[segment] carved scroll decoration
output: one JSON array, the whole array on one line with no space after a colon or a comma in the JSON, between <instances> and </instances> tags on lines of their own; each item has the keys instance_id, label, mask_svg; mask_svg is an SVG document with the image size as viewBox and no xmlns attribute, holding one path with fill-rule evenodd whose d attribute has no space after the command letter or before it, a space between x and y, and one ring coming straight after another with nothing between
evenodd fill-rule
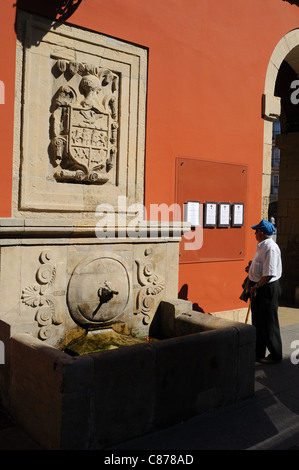
<instances>
[{"instance_id":1,"label":"carved scroll decoration","mask_svg":"<svg viewBox=\"0 0 299 470\"><path fill-rule=\"evenodd\" d=\"M96 184L103 184L111 180L116 162L117 153L119 120L118 116L119 76L107 69L88 64L67 61L59 58L55 64L58 74L65 74L69 77L75 76L76 80L70 81L72 86L68 85L68 81L58 89L53 98L53 110L51 118L51 144L54 155L54 163L55 169L54 176L57 181Z\"/></svg>"},{"instance_id":2,"label":"carved scroll decoration","mask_svg":"<svg viewBox=\"0 0 299 470\"><path fill-rule=\"evenodd\" d=\"M45 340L50 338L53 334L54 326L62 323L61 315L55 311L55 302L53 296L49 291L50 286L54 283L56 276L57 266L51 262L52 253L48 250L46 250L41 253L39 258L41 266L37 269L36 276L37 284L27 286L22 292L21 299L24 304L33 308L36 309L35 318L39 327L38 335L40 339Z\"/></svg>"},{"instance_id":3,"label":"carved scroll decoration","mask_svg":"<svg viewBox=\"0 0 299 470\"><path fill-rule=\"evenodd\" d=\"M144 260L136 259L135 261L137 265L137 277L140 287L137 293L135 310L134 312L136 315L141 313L143 317L142 321L145 326L149 324L157 306L157 296L162 292L165 287L165 281L163 277L155 273L155 265L153 257L154 251L152 247L148 247L144 252Z\"/></svg>"}]
</instances>

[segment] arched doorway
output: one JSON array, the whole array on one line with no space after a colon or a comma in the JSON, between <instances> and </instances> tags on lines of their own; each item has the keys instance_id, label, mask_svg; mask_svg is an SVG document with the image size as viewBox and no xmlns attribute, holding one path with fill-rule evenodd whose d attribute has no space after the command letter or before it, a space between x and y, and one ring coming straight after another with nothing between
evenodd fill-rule
<instances>
[{"instance_id":1,"label":"arched doorway","mask_svg":"<svg viewBox=\"0 0 299 470\"><path fill-rule=\"evenodd\" d=\"M286 34L279 42L274 50L269 63L266 78L263 100L264 134L264 151L262 209L262 217L267 219L274 211L276 216L277 234L277 241L282 252L283 274L281 281L282 293L282 300L290 304L295 304L295 292L299 284L299 98L299 28ZM279 153L279 169L273 165L273 157ZM273 196L273 190L277 191L276 202ZM277 136L273 130L280 128Z\"/></svg>"}]
</instances>

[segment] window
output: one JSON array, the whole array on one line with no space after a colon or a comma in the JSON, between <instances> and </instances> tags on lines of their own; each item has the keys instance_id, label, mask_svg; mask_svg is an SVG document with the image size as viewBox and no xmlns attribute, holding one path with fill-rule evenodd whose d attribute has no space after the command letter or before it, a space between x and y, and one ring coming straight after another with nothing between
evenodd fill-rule
<instances>
[{"instance_id":1,"label":"window","mask_svg":"<svg viewBox=\"0 0 299 470\"><path fill-rule=\"evenodd\" d=\"M280 122L281 121L276 121L273 123L272 138L272 164L271 162L272 167L279 167L280 163L280 148L279 150L276 146L275 148L275 140L277 135L281 133Z\"/></svg>"},{"instance_id":2,"label":"window","mask_svg":"<svg viewBox=\"0 0 299 470\"><path fill-rule=\"evenodd\" d=\"M277 175L272 175L271 180L271 194L278 194L279 182L279 176Z\"/></svg>"},{"instance_id":3,"label":"window","mask_svg":"<svg viewBox=\"0 0 299 470\"><path fill-rule=\"evenodd\" d=\"M273 147L272 150L272 167L279 167L280 165L280 149Z\"/></svg>"},{"instance_id":4,"label":"window","mask_svg":"<svg viewBox=\"0 0 299 470\"><path fill-rule=\"evenodd\" d=\"M276 135L280 134L281 132L280 125L280 121L274 121L273 126L273 134L272 138L274 142L275 141Z\"/></svg>"}]
</instances>

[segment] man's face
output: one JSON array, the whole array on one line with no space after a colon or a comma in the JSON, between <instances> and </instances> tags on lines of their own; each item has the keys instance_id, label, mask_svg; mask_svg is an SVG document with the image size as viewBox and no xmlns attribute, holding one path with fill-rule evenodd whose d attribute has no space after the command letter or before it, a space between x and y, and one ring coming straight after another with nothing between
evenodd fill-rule
<instances>
[{"instance_id":1,"label":"man's face","mask_svg":"<svg viewBox=\"0 0 299 470\"><path fill-rule=\"evenodd\" d=\"M258 243L264 240L264 233L261 231L260 230L256 230L255 233L256 239Z\"/></svg>"}]
</instances>

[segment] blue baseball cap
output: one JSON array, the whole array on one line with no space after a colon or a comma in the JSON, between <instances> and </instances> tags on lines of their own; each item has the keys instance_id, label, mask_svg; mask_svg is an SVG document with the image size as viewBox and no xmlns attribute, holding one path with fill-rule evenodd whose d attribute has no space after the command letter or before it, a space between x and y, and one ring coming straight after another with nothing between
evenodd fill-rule
<instances>
[{"instance_id":1,"label":"blue baseball cap","mask_svg":"<svg viewBox=\"0 0 299 470\"><path fill-rule=\"evenodd\" d=\"M268 221L263 219L259 224L251 226L251 228L255 230L259 230L263 232L263 233L267 235L271 235L275 234L275 228L273 224Z\"/></svg>"}]
</instances>

